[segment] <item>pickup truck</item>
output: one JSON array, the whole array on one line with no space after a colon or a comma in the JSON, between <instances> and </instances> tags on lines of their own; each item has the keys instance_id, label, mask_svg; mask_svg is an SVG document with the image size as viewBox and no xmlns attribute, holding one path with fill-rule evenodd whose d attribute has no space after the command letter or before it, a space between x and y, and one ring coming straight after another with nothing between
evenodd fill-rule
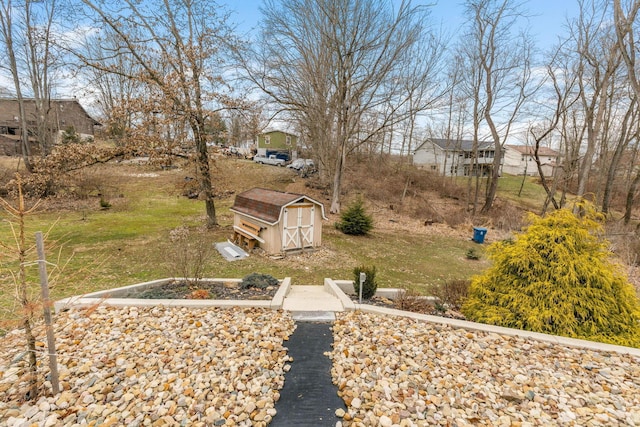
<instances>
[{"instance_id":1,"label":"pickup truck","mask_svg":"<svg viewBox=\"0 0 640 427\"><path fill-rule=\"evenodd\" d=\"M278 166L285 166L285 160L280 158L276 157L276 155L271 155L267 157L258 155L256 155L253 159L254 162L262 164L268 164Z\"/></svg>"}]
</instances>

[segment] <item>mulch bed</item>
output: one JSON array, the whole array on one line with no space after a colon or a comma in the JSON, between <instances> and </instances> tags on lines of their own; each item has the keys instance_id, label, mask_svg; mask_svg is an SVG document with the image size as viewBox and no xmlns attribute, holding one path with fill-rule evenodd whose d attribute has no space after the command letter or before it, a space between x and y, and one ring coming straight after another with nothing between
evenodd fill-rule
<instances>
[{"instance_id":1,"label":"mulch bed","mask_svg":"<svg viewBox=\"0 0 640 427\"><path fill-rule=\"evenodd\" d=\"M159 286L147 289L141 292L136 292L123 297L126 298L155 299L206 299L229 300L271 300L279 288L276 286L270 286L265 289L252 288L240 289L237 283L233 282L228 283L212 282L203 281L195 284L184 282L172 282Z\"/></svg>"}]
</instances>

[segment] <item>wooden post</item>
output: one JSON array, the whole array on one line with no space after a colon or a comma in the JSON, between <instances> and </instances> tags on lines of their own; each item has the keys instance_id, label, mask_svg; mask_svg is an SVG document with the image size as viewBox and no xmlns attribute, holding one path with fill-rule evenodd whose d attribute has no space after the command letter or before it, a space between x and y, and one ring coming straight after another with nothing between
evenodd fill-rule
<instances>
[{"instance_id":1,"label":"wooden post","mask_svg":"<svg viewBox=\"0 0 640 427\"><path fill-rule=\"evenodd\" d=\"M57 366L57 357L54 333L53 332L51 312L51 304L49 295L48 280L46 266L44 246L42 232L36 232L36 243L37 249L41 291L43 303L44 317L47 338L48 348L50 372L53 396L59 394L59 378Z\"/></svg>"}]
</instances>

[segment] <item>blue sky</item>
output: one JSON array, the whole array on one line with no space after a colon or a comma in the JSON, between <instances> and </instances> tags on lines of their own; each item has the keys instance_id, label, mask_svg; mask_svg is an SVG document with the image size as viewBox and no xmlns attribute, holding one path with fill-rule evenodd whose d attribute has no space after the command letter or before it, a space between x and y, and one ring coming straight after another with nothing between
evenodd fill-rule
<instances>
[{"instance_id":1,"label":"blue sky","mask_svg":"<svg viewBox=\"0 0 640 427\"><path fill-rule=\"evenodd\" d=\"M532 15L529 21L532 34L538 42L538 47L544 50L552 46L559 35L565 32L564 27L567 17L574 18L579 14L578 0L528 0L527 4L528 12ZM463 8L460 0L414 0L415 4L435 4L432 9L432 17L435 23L441 23L446 31L453 31L463 25ZM221 4L226 5L230 11L234 11L232 19L238 25L241 32L249 31L261 19L259 10L262 0L219 0Z\"/></svg>"}]
</instances>

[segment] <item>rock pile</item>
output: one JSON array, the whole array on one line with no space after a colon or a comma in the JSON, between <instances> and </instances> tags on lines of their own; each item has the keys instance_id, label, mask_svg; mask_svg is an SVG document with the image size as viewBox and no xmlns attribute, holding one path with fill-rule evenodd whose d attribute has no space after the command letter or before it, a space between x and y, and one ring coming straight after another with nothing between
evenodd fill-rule
<instances>
[{"instance_id":1,"label":"rock pile","mask_svg":"<svg viewBox=\"0 0 640 427\"><path fill-rule=\"evenodd\" d=\"M247 425L267 425L275 414L274 404L279 398L289 360L284 344L294 329L294 322L287 312L256 308L204 309L159 307L151 308L117 308L99 307L94 310L81 310L64 313L56 317L56 339L62 393L50 397L50 384L45 382L46 395L35 402L21 403L28 386L22 379L25 367L21 332L14 332L4 337L0 357L0 426L31 426L119 425L140 426L187 425L192 426ZM43 377L48 374L47 362L41 353L39 370ZM44 342L38 342L39 348L45 353Z\"/></svg>"},{"instance_id":2,"label":"rock pile","mask_svg":"<svg viewBox=\"0 0 640 427\"><path fill-rule=\"evenodd\" d=\"M343 425L388 426L470 426L481 425L504 426L551 426L584 425L593 426L640 425L640 358L618 354L577 349L526 339L465 330L397 317L352 312L340 313L334 325L334 350L329 354L333 360L332 377L349 410L337 413L343 420Z\"/></svg>"}]
</instances>

